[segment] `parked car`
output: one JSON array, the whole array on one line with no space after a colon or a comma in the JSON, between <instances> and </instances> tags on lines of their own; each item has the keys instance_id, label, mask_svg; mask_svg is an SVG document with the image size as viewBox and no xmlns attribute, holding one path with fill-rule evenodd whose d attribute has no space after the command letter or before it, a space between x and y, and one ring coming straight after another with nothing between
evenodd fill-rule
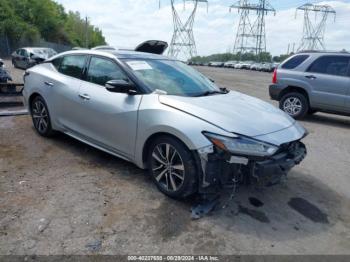
<instances>
[{"instance_id":1,"label":"parked car","mask_svg":"<svg viewBox=\"0 0 350 262\"><path fill-rule=\"evenodd\" d=\"M298 119L303 118L305 115L314 113L318 111L348 115L350 114L350 72L349 68L350 54L341 52L303 52L295 55L286 60L274 71L272 83L269 88L269 92L272 99L279 101L280 108L291 116Z\"/></svg>"},{"instance_id":2,"label":"parked car","mask_svg":"<svg viewBox=\"0 0 350 262\"><path fill-rule=\"evenodd\" d=\"M224 67L229 68L234 68L234 65L238 62L236 61L228 61L224 63Z\"/></svg>"},{"instance_id":3,"label":"parked car","mask_svg":"<svg viewBox=\"0 0 350 262\"><path fill-rule=\"evenodd\" d=\"M0 57L0 83L7 83L7 81L12 81L12 79L10 75L6 69L5 66L4 62Z\"/></svg>"},{"instance_id":4,"label":"parked car","mask_svg":"<svg viewBox=\"0 0 350 262\"><path fill-rule=\"evenodd\" d=\"M234 65L234 68L237 69L242 69L243 62L241 61L240 61Z\"/></svg>"},{"instance_id":5,"label":"parked car","mask_svg":"<svg viewBox=\"0 0 350 262\"><path fill-rule=\"evenodd\" d=\"M255 71L259 70L258 69L261 65L261 63L253 63L250 67L249 69Z\"/></svg>"},{"instance_id":6,"label":"parked car","mask_svg":"<svg viewBox=\"0 0 350 262\"><path fill-rule=\"evenodd\" d=\"M37 133L46 137L59 131L106 152L134 163L139 167L148 170L153 181L164 194L176 198L183 198L198 192L202 194L216 192L225 185L230 185L233 180L242 183L260 183L260 185L270 185L276 183L295 165L299 164L306 155L306 149L301 141L307 133L305 129L291 117L268 103L246 95L217 87L214 83L197 71L186 64L165 56L139 52L135 51L89 50L70 51L60 54L26 71L23 95Z\"/></svg>"},{"instance_id":7,"label":"parked car","mask_svg":"<svg viewBox=\"0 0 350 262\"><path fill-rule=\"evenodd\" d=\"M54 50L50 48L37 48L30 47L26 48L21 48L12 53L12 63L14 67L19 68L26 69L31 67L32 66L42 62L51 57L57 54L58 53Z\"/></svg>"},{"instance_id":8,"label":"parked car","mask_svg":"<svg viewBox=\"0 0 350 262\"><path fill-rule=\"evenodd\" d=\"M264 62L262 63L258 63L256 66L256 71L262 71L263 68L265 63Z\"/></svg>"},{"instance_id":9,"label":"parked car","mask_svg":"<svg viewBox=\"0 0 350 262\"><path fill-rule=\"evenodd\" d=\"M250 66L255 62L251 61L245 61L237 63L234 67L236 69L250 69Z\"/></svg>"},{"instance_id":10,"label":"parked car","mask_svg":"<svg viewBox=\"0 0 350 262\"><path fill-rule=\"evenodd\" d=\"M209 66L216 67L223 67L224 66L224 62L211 62L210 61Z\"/></svg>"},{"instance_id":11,"label":"parked car","mask_svg":"<svg viewBox=\"0 0 350 262\"><path fill-rule=\"evenodd\" d=\"M265 63L261 66L260 71L267 72L273 72L274 70L275 69L273 64L271 63Z\"/></svg>"}]
</instances>

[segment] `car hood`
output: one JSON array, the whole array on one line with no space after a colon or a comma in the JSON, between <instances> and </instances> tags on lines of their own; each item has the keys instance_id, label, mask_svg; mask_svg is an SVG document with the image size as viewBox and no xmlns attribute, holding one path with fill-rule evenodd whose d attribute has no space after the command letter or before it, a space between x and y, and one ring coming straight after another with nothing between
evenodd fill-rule
<instances>
[{"instance_id":1,"label":"car hood","mask_svg":"<svg viewBox=\"0 0 350 262\"><path fill-rule=\"evenodd\" d=\"M231 91L227 94L222 94L200 97L188 97L164 95L160 95L159 98L160 103L180 110L204 120L229 132L231 132L252 137L259 136L279 131L292 126L296 121L274 106L259 99L236 92Z\"/></svg>"}]
</instances>

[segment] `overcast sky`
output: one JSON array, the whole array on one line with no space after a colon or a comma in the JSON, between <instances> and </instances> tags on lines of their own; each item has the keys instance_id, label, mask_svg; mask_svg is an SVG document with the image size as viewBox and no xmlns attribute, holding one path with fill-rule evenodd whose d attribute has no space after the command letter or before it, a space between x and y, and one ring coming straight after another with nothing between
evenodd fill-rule
<instances>
[{"instance_id":1,"label":"overcast sky","mask_svg":"<svg viewBox=\"0 0 350 262\"><path fill-rule=\"evenodd\" d=\"M77 11L83 16L88 16L91 22L102 30L108 44L117 47L134 47L144 40L155 39L163 40L170 42L173 29L170 5L170 0L161 0L160 9L158 0L57 0L68 10ZM277 10L276 16L269 14L266 19L267 50L275 55L287 52L288 43L299 45L302 36L303 20L303 15L300 11L296 16L295 8L307 2L327 4L333 7L337 13L337 17L335 23L332 17L329 18L326 29L325 40L326 48L330 50L350 49L350 0L334 1L278 0L270 0L271 5ZM197 47L198 55L206 55L225 52L232 49L238 24L239 14L235 9L230 14L228 6L238 0L209 0L209 8L204 4L200 4L194 26L194 31ZM191 5L187 3L184 11L183 0L177 0L177 11L184 17L188 15Z\"/></svg>"}]
</instances>

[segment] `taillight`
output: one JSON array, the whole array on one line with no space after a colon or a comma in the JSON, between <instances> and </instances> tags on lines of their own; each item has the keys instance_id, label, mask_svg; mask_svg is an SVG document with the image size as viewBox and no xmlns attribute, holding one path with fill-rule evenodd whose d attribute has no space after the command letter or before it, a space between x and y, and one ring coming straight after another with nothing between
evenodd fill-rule
<instances>
[{"instance_id":1,"label":"taillight","mask_svg":"<svg viewBox=\"0 0 350 262\"><path fill-rule=\"evenodd\" d=\"M275 84L277 84L277 67L274 71L272 79L272 83Z\"/></svg>"}]
</instances>

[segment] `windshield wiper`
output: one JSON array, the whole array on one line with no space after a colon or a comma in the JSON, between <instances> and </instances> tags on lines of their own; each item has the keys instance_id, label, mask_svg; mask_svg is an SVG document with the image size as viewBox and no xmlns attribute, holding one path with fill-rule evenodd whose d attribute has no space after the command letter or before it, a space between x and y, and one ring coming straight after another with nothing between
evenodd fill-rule
<instances>
[{"instance_id":1,"label":"windshield wiper","mask_svg":"<svg viewBox=\"0 0 350 262\"><path fill-rule=\"evenodd\" d=\"M216 90L207 91L202 93L198 95L197 96L197 97L206 96L217 94L227 94L229 91L225 88L220 88L220 91Z\"/></svg>"}]
</instances>

